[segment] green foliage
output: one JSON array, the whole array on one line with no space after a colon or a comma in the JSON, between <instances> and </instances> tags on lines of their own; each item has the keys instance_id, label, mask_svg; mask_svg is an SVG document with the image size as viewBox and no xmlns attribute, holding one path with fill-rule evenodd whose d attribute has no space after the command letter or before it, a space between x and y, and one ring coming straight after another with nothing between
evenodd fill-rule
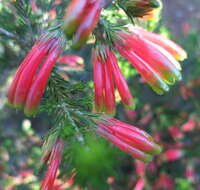
<instances>
[{"instance_id":1,"label":"green foliage","mask_svg":"<svg viewBox=\"0 0 200 190\"><path fill-rule=\"evenodd\" d=\"M194 188L191 183L191 182L186 179L182 178L178 178L176 181L177 184L176 189L177 190L194 190Z\"/></svg>"},{"instance_id":2,"label":"green foliage","mask_svg":"<svg viewBox=\"0 0 200 190\"><path fill-rule=\"evenodd\" d=\"M109 176L114 174L113 167L116 161L112 162L116 155L107 148L108 144L106 142L99 138L92 136L87 136L83 144L78 143L77 141L72 148L73 155L72 156L72 161L74 166L76 170L76 182L84 186L95 186L95 189L107 189L109 185L105 182Z\"/></svg>"}]
</instances>

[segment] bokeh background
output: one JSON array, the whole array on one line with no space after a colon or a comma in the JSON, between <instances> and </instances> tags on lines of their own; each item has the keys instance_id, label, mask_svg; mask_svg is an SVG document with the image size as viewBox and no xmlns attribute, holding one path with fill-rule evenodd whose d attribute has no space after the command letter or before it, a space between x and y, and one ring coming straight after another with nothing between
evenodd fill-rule
<instances>
[{"instance_id":1,"label":"bokeh background","mask_svg":"<svg viewBox=\"0 0 200 190\"><path fill-rule=\"evenodd\" d=\"M183 62L183 80L171 88L171 90L163 96L158 96L143 82L138 74L134 71L128 72L127 64L121 65L133 94L137 105L135 110L125 111L119 103L116 117L123 121L139 126L154 136L164 149L162 154L157 157L149 164L144 165L137 162L128 155L122 152L103 141L97 142L89 136L87 140L92 149L91 152L83 148L78 150L75 144L73 153L74 159L70 164L73 164L79 174L72 171L61 171L64 177L56 182L55 190L70 189L106 189L123 190L134 189L137 182L140 177L145 179L145 190L167 189L184 190L200 190L200 147L199 143L200 135L200 37L200 0L163 0L164 6L161 22L155 26L155 31L172 38L176 42L182 45L188 53L188 59ZM55 10L58 15L63 6L56 1L50 5L53 1L34 1L36 6L32 6L32 10L25 12L12 8L12 1L4 1L0 0L0 190L35 190L39 189L39 183L43 173L37 169L41 154L41 148L44 137L47 132L53 124L50 117L44 113L41 113L34 118L26 118L22 112L9 107L6 103L6 93L8 86L17 67L40 33L40 26L45 27L48 21L55 16ZM82 55L85 61L85 70L80 71L76 71L74 75L79 79L88 81L92 81L92 69L87 55L92 47L88 46L77 54Z\"/></svg>"}]
</instances>

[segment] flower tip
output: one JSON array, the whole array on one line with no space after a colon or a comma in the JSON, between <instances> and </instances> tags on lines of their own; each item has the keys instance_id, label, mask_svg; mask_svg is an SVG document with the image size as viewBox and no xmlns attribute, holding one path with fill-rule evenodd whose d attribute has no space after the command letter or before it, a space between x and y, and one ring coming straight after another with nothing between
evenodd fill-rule
<instances>
[{"instance_id":1,"label":"flower tip","mask_svg":"<svg viewBox=\"0 0 200 190\"><path fill-rule=\"evenodd\" d=\"M128 104L124 104L125 110L135 110L136 108L135 102L133 101L132 101Z\"/></svg>"},{"instance_id":2,"label":"flower tip","mask_svg":"<svg viewBox=\"0 0 200 190\"><path fill-rule=\"evenodd\" d=\"M150 6L154 8L162 8L163 6L162 2L160 1L153 1L149 3Z\"/></svg>"},{"instance_id":3,"label":"flower tip","mask_svg":"<svg viewBox=\"0 0 200 190\"><path fill-rule=\"evenodd\" d=\"M17 109L22 110L24 108L24 104L20 103L22 104L14 103L13 102L12 106Z\"/></svg>"},{"instance_id":4,"label":"flower tip","mask_svg":"<svg viewBox=\"0 0 200 190\"><path fill-rule=\"evenodd\" d=\"M159 155L163 150L163 149L160 145L156 144L154 155Z\"/></svg>"},{"instance_id":5,"label":"flower tip","mask_svg":"<svg viewBox=\"0 0 200 190\"><path fill-rule=\"evenodd\" d=\"M7 98L6 104L11 107L14 107L13 102L12 102L8 99Z\"/></svg>"},{"instance_id":6,"label":"flower tip","mask_svg":"<svg viewBox=\"0 0 200 190\"><path fill-rule=\"evenodd\" d=\"M115 117L116 111L117 110L111 110L107 111L106 109L105 113L108 115L113 117L114 115Z\"/></svg>"},{"instance_id":7,"label":"flower tip","mask_svg":"<svg viewBox=\"0 0 200 190\"><path fill-rule=\"evenodd\" d=\"M178 76L177 74L177 81L181 81L182 80L182 76L180 72Z\"/></svg>"},{"instance_id":8,"label":"flower tip","mask_svg":"<svg viewBox=\"0 0 200 190\"><path fill-rule=\"evenodd\" d=\"M63 27L63 30L65 35L68 39L72 39L73 36L73 32L67 28L65 27Z\"/></svg>"},{"instance_id":9,"label":"flower tip","mask_svg":"<svg viewBox=\"0 0 200 190\"><path fill-rule=\"evenodd\" d=\"M152 161L153 160L153 156L148 154L144 157L146 158L140 159L139 160L145 163L148 163Z\"/></svg>"},{"instance_id":10,"label":"flower tip","mask_svg":"<svg viewBox=\"0 0 200 190\"><path fill-rule=\"evenodd\" d=\"M24 110L24 114L28 117L35 116L37 113L37 109L30 109L30 110L25 108Z\"/></svg>"},{"instance_id":11,"label":"flower tip","mask_svg":"<svg viewBox=\"0 0 200 190\"><path fill-rule=\"evenodd\" d=\"M188 58L188 56L186 51L183 51L182 55L177 55L176 59L179 61L182 61Z\"/></svg>"},{"instance_id":12,"label":"flower tip","mask_svg":"<svg viewBox=\"0 0 200 190\"><path fill-rule=\"evenodd\" d=\"M163 83L163 86L161 87L157 86L153 86L153 84L151 87L155 93L157 93L159 95L163 95L164 93L169 91L170 89L168 85Z\"/></svg>"}]
</instances>

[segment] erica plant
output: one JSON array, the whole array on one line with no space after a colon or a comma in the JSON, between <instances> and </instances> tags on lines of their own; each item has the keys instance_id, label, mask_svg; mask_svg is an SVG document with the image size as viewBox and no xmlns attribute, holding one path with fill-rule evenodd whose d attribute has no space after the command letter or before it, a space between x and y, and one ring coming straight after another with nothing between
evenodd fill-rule
<instances>
[{"instance_id":1,"label":"erica plant","mask_svg":"<svg viewBox=\"0 0 200 190\"><path fill-rule=\"evenodd\" d=\"M44 24L40 26L41 35L38 31L38 36L32 48L27 54L14 75L7 94L8 104L17 109L22 109L27 116L35 116L43 110L49 114L54 122L54 126L46 137L40 166L48 165L47 171L41 184L41 190L52 190L58 174L62 178L65 172L73 173L74 178L78 178L80 173L76 167L66 165L70 160L71 150L73 153L73 143L77 142L89 152L91 148L86 141L88 133L98 141L103 138L123 151L128 153L134 158L146 162L152 161L154 157L161 153L162 148L159 142L142 129L113 118L118 113L117 107L121 100L126 112L134 110L136 104L132 89L129 85L121 68L122 58L130 62L143 79L157 94L161 95L170 90L169 87L182 79L180 61L186 59L187 54L179 45L167 38L143 28L147 20L153 20L159 15L163 5L160 0L124 0L120 1L102 0L72 0L64 3L59 1L52 2L53 5L60 5L58 12L54 9L49 10L51 17L47 20L48 24ZM162 157L164 161L178 159L182 156L182 152L178 149L165 152ZM85 67L91 67L93 71L93 83L88 82L90 78L84 81L82 78L89 75ZM145 178L143 173L138 180L135 189L142 189L145 185ZM88 48L87 61L83 64L83 59L79 56L84 48ZM39 4L35 1L31 1L32 12L39 12ZM78 79L70 67L78 68L82 72ZM121 18L111 13L124 11ZM13 0L10 5L17 7L19 2ZM60 169L58 173L60 165L67 166Z\"/></svg>"}]
</instances>

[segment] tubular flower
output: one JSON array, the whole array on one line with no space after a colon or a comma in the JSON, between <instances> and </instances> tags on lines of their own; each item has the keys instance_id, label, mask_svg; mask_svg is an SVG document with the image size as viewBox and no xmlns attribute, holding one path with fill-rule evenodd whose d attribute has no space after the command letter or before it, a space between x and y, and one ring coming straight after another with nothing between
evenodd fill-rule
<instances>
[{"instance_id":1,"label":"tubular flower","mask_svg":"<svg viewBox=\"0 0 200 190\"><path fill-rule=\"evenodd\" d=\"M119 148L124 151L127 152L135 158L140 160L144 162L148 162L152 160L153 156L159 154L161 151L161 147L155 143L152 137L142 130L136 127L119 121L114 119L107 119L107 121L101 121L97 122L98 128L97 127L97 132L102 136L110 141Z\"/></svg>"},{"instance_id":2,"label":"tubular flower","mask_svg":"<svg viewBox=\"0 0 200 190\"><path fill-rule=\"evenodd\" d=\"M171 190L175 189L175 184L174 180L170 175L163 173L161 173L159 177L155 182L155 183L153 187L153 189L157 190L162 189L166 189Z\"/></svg>"},{"instance_id":3,"label":"tubular flower","mask_svg":"<svg viewBox=\"0 0 200 190\"><path fill-rule=\"evenodd\" d=\"M133 32L138 34L147 41L149 41L155 44L156 44L171 54L176 60L180 60L181 61L187 58L187 54L184 49L180 47L180 46L169 39L159 34L158 34L151 32L148 31L140 27L132 27L131 29Z\"/></svg>"},{"instance_id":4,"label":"tubular flower","mask_svg":"<svg viewBox=\"0 0 200 190\"><path fill-rule=\"evenodd\" d=\"M137 175L141 176L139 177L144 177L145 175L146 166L148 166L146 164L138 160L136 160L135 163L135 168Z\"/></svg>"},{"instance_id":5,"label":"tubular flower","mask_svg":"<svg viewBox=\"0 0 200 190\"><path fill-rule=\"evenodd\" d=\"M66 64L66 65L74 67L83 65L84 61L82 57L75 55L63 55L59 57L58 62L58 63L62 64Z\"/></svg>"},{"instance_id":6,"label":"tubular flower","mask_svg":"<svg viewBox=\"0 0 200 190\"><path fill-rule=\"evenodd\" d=\"M8 91L8 103L18 108L22 108L27 115L31 115L35 113L39 104L42 96L44 92L47 81L50 73L54 65L62 50L62 39L58 37L56 33L49 33L42 36L35 44L22 63L19 67L15 75L10 87Z\"/></svg>"},{"instance_id":7,"label":"tubular flower","mask_svg":"<svg viewBox=\"0 0 200 190\"><path fill-rule=\"evenodd\" d=\"M170 161L174 161L179 159L183 156L184 152L182 150L178 149L171 149L167 150L166 152L164 152L162 156L161 156L163 160Z\"/></svg>"},{"instance_id":8,"label":"tubular flower","mask_svg":"<svg viewBox=\"0 0 200 190\"><path fill-rule=\"evenodd\" d=\"M133 17L140 18L147 20L152 20L156 18L159 14L163 6L161 0L123 0L119 0L119 4L120 6L126 13L130 18L135 18Z\"/></svg>"},{"instance_id":9,"label":"tubular flower","mask_svg":"<svg viewBox=\"0 0 200 190\"><path fill-rule=\"evenodd\" d=\"M135 186L134 189L135 190L143 190L145 186L145 179L142 177L140 177L137 181Z\"/></svg>"},{"instance_id":10,"label":"tubular flower","mask_svg":"<svg viewBox=\"0 0 200 190\"><path fill-rule=\"evenodd\" d=\"M114 53L111 51L109 47L105 46L100 46L102 47L95 48L93 49L92 54L93 71L94 77L94 83L95 103L95 107L96 111L102 112L104 111L108 114L114 115L115 111L115 104L114 83L115 83L117 89L120 95L122 101L125 106L131 108L133 107L133 100L132 96L125 79L118 65L117 60Z\"/></svg>"},{"instance_id":11,"label":"tubular flower","mask_svg":"<svg viewBox=\"0 0 200 190\"><path fill-rule=\"evenodd\" d=\"M61 160L62 153L63 147L64 149L64 144L62 140L58 138L53 148L52 149L51 153L49 157L49 164L48 169L43 180L41 185L40 190L52 190L54 186L54 184L56 177L59 165Z\"/></svg>"},{"instance_id":12,"label":"tubular flower","mask_svg":"<svg viewBox=\"0 0 200 190\"><path fill-rule=\"evenodd\" d=\"M114 44L119 53L132 63L133 66L137 69L144 79L152 88L155 91L159 94L163 94L164 92L169 90L169 85L174 84L177 80L181 80L181 72L180 74L181 67L179 63L175 58L175 50L178 55L183 55L184 50L183 50L177 46L177 48L169 43L165 43L164 38L160 38L155 41L151 39L146 39L146 35L144 37L143 30L135 28L131 34L124 32L118 32L116 37L114 41ZM144 33L147 34L148 33L146 30ZM149 32L149 36L152 34Z\"/></svg>"},{"instance_id":13,"label":"tubular flower","mask_svg":"<svg viewBox=\"0 0 200 190\"><path fill-rule=\"evenodd\" d=\"M100 14L102 6L101 1L102 0L72 0L67 7L65 12L63 28L65 33L68 38L73 38L73 43L72 48L77 49L81 48L81 46L85 44L89 36L95 27L99 19Z\"/></svg>"}]
</instances>

